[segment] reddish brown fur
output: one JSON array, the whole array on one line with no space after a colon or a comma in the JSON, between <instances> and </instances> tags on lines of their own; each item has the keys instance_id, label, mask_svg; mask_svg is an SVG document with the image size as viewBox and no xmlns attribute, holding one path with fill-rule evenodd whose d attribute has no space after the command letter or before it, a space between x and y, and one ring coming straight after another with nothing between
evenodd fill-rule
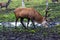
<instances>
[{"instance_id":1,"label":"reddish brown fur","mask_svg":"<svg viewBox=\"0 0 60 40\"><path fill-rule=\"evenodd\" d=\"M29 20L31 20L34 27L35 27L34 22L34 21L38 23L40 23L44 26L48 27L47 24L45 17L44 17L40 14L33 8L16 8L14 11L16 18L15 29L16 27L17 21L20 17L21 18L21 22L24 28L25 27L26 28L24 24L23 23L23 19L25 18L29 19L28 20L27 26L28 28Z\"/></svg>"},{"instance_id":2,"label":"reddish brown fur","mask_svg":"<svg viewBox=\"0 0 60 40\"><path fill-rule=\"evenodd\" d=\"M9 1L5 3L6 2L1 2L0 5L1 8L6 7L6 10L9 4L10 4L11 0L7 0Z\"/></svg>"},{"instance_id":3,"label":"reddish brown fur","mask_svg":"<svg viewBox=\"0 0 60 40\"><path fill-rule=\"evenodd\" d=\"M15 8L15 12L14 10L16 18L22 17L23 18L28 18L32 19L37 22L40 23L42 23L43 19L43 16L36 11L35 9L31 8L17 8L16 10Z\"/></svg>"},{"instance_id":4,"label":"reddish brown fur","mask_svg":"<svg viewBox=\"0 0 60 40\"><path fill-rule=\"evenodd\" d=\"M0 6L6 5L6 3L0 3Z\"/></svg>"}]
</instances>

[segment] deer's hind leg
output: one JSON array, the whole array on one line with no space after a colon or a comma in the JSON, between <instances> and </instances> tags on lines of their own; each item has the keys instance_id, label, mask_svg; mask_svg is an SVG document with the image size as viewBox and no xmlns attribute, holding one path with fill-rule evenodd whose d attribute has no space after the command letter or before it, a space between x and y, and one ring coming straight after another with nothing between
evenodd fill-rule
<instances>
[{"instance_id":1,"label":"deer's hind leg","mask_svg":"<svg viewBox=\"0 0 60 40\"><path fill-rule=\"evenodd\" d=\"M25 18L22 18L20 19L21 23L26 30L26 27L23 22L23 19Z\"/></svg>"},{"instance_id":2,"label":"deer's hind leg","mask_svg":"<svg viewBox=\"0 0 60 40\"><path fill-rule=\"evenodd\" d=\"M35 24L33 19L31 20L34 27L35 29Z\"/></svg>"},{"instance_id":3,"label":"deer's hind leg","mask_svg":"<svg viewBox=\"0 0 60 40\"><path fill-rule=\"evenodd\" d=\"M28 27L28 26L30 19L28 18L27 25L27 29Z\"/></svg>"}]
</instances>

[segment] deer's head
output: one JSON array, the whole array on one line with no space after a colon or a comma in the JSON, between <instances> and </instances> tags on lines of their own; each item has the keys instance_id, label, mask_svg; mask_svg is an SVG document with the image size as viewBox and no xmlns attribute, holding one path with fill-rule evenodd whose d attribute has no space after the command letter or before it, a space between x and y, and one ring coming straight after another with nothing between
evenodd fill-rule
<instances>
[{"instance_id":1,"label":"deer's head","mask_svg":"<svg viewBox=\"0 0 60 40\"><path fill-rule=\"evenodd\" d=\"M51 15L49 14L50 15L46 14L49 12L47 10L46 13L44 17L43 16L43 20L42 25L46 27L48 27L50 20L48 17Z\"/></svg>"}]
</instances>

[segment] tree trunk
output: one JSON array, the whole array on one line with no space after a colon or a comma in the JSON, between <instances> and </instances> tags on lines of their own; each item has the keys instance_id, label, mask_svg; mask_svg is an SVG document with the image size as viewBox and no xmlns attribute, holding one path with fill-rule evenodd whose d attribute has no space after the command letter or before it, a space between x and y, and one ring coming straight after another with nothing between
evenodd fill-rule
<instances>
[{"instance_id":1,"label":"tree trunk","mask_svg":"<svg viewBox=\"0 0 60 40\"><path fill-rule=\"evenodd\" d=\"M22 7L26 7L25 6L24 0L22 0Z\"/></svg>"}]
</instances>

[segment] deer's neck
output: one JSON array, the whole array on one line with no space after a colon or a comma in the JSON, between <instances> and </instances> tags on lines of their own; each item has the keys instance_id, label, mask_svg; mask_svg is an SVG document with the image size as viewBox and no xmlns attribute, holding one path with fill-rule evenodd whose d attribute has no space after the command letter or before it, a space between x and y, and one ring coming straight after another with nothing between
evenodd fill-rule
<instances>
[{"instance_id":1,"label":"deer's neck","mask_svg":"<svg viewBox=\"0 0 60 40\"><path fill-rule=\"evenodd\" d=\"M44 16L38 15L36 13L36 19L35 17L36 22L41 23L42 23L44 18L42 17Z\"/></svg>"},{"instance_id":2,"label":"deer's neck","mask_svg":"<svg viewBox=\"0 0 60 40\"><path fill-rule=\"evenodd\" d=\"M39 20L39 23L41 23L45 20L42 20L45 18L41 17Z\"/></svg>"}]
</instances>

